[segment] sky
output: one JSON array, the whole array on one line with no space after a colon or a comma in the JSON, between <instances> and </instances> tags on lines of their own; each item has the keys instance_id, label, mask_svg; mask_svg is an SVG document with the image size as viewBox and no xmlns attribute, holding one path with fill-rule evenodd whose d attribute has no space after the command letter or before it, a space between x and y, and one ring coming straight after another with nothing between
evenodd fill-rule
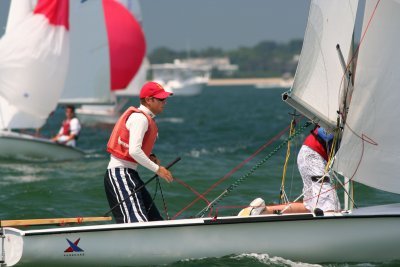
<instances>
[{"instance_id":1,"label":"sky","mask_svg":"<svg viewBox=\"0 0 400 267\"><path fill-rule=\"evenodd\" d=\"M228 49L233 49L243 46L253 46L259 42L265 40L284 42L294 39L302 39L306 28L309 5L310 0L140 0L144 28L148 46L151 51L156 47L165 46L176 50L189 49L203 49L209 47Z\"/></svg>"},{"instance_id":2,"label":"sky","mask_svg":"<svg viewBox=\"0 0 400 267\"><path fill-rule=\"evenodd\" d=\"M161 46L167 47L178 51L192 49L196 50L211 47L228 50L238 48L242 46L253 46L262 41L267 40L281 42L285 42L295 39L302 39L304 35L307 19L310 0L139 0L142 9L143 25L146 37L148 51ZM7 3L11 0L0 0L0 25L4 26L7 13ZM4 29L0 29L1 36ZM88 0L92 2L101 0Z\"/></svg>"}]
</instances>

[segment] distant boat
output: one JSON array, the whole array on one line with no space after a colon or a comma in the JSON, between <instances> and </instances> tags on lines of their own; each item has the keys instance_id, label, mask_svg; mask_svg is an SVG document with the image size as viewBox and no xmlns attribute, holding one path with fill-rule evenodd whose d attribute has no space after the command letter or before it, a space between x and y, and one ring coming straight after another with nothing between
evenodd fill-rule
<instances>
[{"instance_id":1,"label":"distant boat","mask_svg":"<svg viewBox=\"0 0 400 267\"><path fill-rule=\"evenodd\" d=\"M151 64L152 75L152 79L162 85L165 89L167 91L172 93L176 96L190 96L197 95L201 93L204 87L208 83L210 76L210 68L207 66L199 66L192 64L187 63L176 59L173 63L155 64Z\"/></svg>"},{"instance_id":2,"label":"distant boat","mask_svg":"<svg viewBox=\"0 0 400 267\"><path fill-rule=\"evenodd\" d=\"M139 70L145 69L147 65L143 62L146 47L144 34L140 22L134 16L141 17L139 4L137 0L132 1L122 0L104 0L100 1L71 1L71 28L75 29L71 33L71 60L65 86L60 103L78 104L82 106L75 111L83 124L115 122L119 115L118 107L123 107L125 103L118 103L116 94L126 90L137 91L136 84L133 80Z\"/></svg>"},{"instance_id":3,"label":"distant boat","mask_svg":"<svg viewBox=\"0 0 400 267\"><path fill-rule=\"evenodd\" d=\"M15 130L37 129L43 126L49 114L55 110L64 84L68 63L69 46L68 1L54 0L51 6L48 0L40 0L35 7L30 1L11 1L6 31L0 42L0 157L7 158L41 160L57 160L74 159L85 155L81 150L52 142L48 139L16 132Z\"/></svg>"}]
</instances>

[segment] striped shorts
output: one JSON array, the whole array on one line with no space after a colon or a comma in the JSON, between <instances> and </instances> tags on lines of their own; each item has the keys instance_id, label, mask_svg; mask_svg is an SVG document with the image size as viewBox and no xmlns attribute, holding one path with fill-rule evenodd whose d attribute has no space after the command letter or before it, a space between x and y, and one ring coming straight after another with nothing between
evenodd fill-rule
<instances>
[{"instance_id":1,"label":"striped shorts","mask_svg":"<svg viewBox=\"0 0 400 267\"><path fill-rule=\"evenodd\" d=\"M140 178L137 171L129 168L111 168L106 171L104 178L104 182L105 190L110 207L112 208L119 203L122 203L114 208L112 212L117 223L122 223L141 222L163 220L150 195L146 188L142 187L138 192L132 193L144 184Z\"/></svg>"}]
</instances>

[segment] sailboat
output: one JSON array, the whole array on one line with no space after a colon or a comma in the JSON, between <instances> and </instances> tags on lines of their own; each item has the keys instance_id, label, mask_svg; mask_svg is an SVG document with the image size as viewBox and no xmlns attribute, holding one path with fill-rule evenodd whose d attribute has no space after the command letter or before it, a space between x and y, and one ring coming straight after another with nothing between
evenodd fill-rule
<instances>
[{"instance_id":1,"label":"sailboat","mask_svg":"<svg viewBox=\"0 0 400 267\"><path fill-rule=\"evenodd\" d=\"M313 263L336 262L382 262L400 259L398 248L400 244L400 203L385 205L347 209L337 212L289 214L276 214L245 216L215 216L155 222L120 224L111 224L71 227L58 227L36 230L21 230L3 225L0 259L8 266L40 265L125 266L164 264L186 259L193 259L245 253L263 253L296 261ZM400 3L395 0L370 0L365 5L363 33L358 51L357 70L354 80L354 86L342 139L332 171L339 173L351 180L390 192L400 193L400 184L396 177L399 166L397 162L400 149L393 141L400 131L394 122L399 114L396 89L400 82L400 78L396 70L400 68L400 56L391 52L396 51L400 38L398 32L400 16ZM330 112L339 109L340 92L330 94L331 89L339 90L347 69L342 69L336 48L339 43L343 55L349 53L357 5L357 1L312 0L303 48L293 87L284 95L285 99L316 122L333 127L335 115ZM315 88L316 104L308 88ZM329 101L335 108L318 103ZM375 51L380 51L377 58ZM213 200L207 207L212 207ZM317 77L309 73L317 73Z\"/></svg>"},{"instance_id":2,"label":"sailboat","mask_svg":"<svg viewBox=\"0 0 400 267\"><path fill-rule=\"evenodd\" d=\"M37 129L43 126L48 116L56 107L65 79L68 62L69 47L68 32L69 28L68 19L68 2L56 1L51 9L47 7L49 1L38 1L36 7L32 6L31 1L12 1L5 34L0 41L0 157L5 158L12 158L34 160L57 160L74 159L84 155L83 151L75 148L55 143L48 139L22 133L14 130Z\"/></svg>"},{"instance_id":3,"label":"sailboat","mask_svg":"<svg viewBox=\"0 0 400 267\"><path fill-rule=\"evenodd\" d=\"M127 100L117 102L117 92L129 90L134 93L138 91L137 82L133 81L138 72L141 76L137 79L142 80L146 78L146 71L147 65L144 58L146 48L144 34L140 22L135 18L141 18L140 7L137 0L133 1L101 0L103 1L71 1L71 27L75 27L75 31L71 31L71 60L64 90L59 103L77 104L82 106L75 111L83 124L108 123L115 123L120 114L118 108L122 108L126 104Z\"/></svg>"}]
</instances>

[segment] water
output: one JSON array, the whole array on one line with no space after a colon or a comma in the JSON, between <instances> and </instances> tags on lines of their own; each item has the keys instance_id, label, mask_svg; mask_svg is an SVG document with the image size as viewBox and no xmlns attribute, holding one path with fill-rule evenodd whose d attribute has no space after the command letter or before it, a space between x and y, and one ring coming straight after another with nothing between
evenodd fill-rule
<instances>
[{"instance_id":1,"label":"water","mask_svg":"<svg viewBox=\"0 0 400 267\"><path fill-rule=\"evenodd\" d=\"M208 87L201 95L194 97L173 97L169 99L164 113L157 117L159 129L159 138L154 151L165 165L179 156L183 159L171 169L174 175L198 192L204 192L290 124L292 109L280 101L281 89L255 89L251 87ZM104 149L112 127L83 127L78 146L87 151L87 155L83 160L62 162L19 162L8 160L0 162L0 219L15 219L90 216L101 216L109 209L103 187L103 177L108 161L108 156ZM260 196L270 203L278 201L282 172L286 151L285 147L259 168L233 191L221 201L217 211L219 215L233 215L255 198ZM222 258L211 258L178 262L167 266L316 266L305 263L298 263L264 254L229 255ZM193 192L176 182L169 184L161 182L168 212L164 211L160 193L156 199L157 205L165 217L172 217L182 210L196 197ZM212 200L266 156L287 136L285 135L261 152L242 168L234 173L214 189L206 198ZM400 198L396 195L390 194L362 186L357 186L355 198L359 206L400 202ZM302 183L294 163L296 152L308 130L293 144L294 149L288 166L286 182L286 191L292 201L301 191ZM55 134L64 115L63 111L59 107L41 133L47 136ZM179 218L194 216L206 205L200 201L183 212ZM324 266L395 266L400 262L375 264L363 263L356 265L331 263ZM141 168L141 176L145 181L153 175L149 172ZM150 192L155 191L155 182L148 185ZM138 104L133 99L131 104Z\"/></svg>"}]
</instances>

